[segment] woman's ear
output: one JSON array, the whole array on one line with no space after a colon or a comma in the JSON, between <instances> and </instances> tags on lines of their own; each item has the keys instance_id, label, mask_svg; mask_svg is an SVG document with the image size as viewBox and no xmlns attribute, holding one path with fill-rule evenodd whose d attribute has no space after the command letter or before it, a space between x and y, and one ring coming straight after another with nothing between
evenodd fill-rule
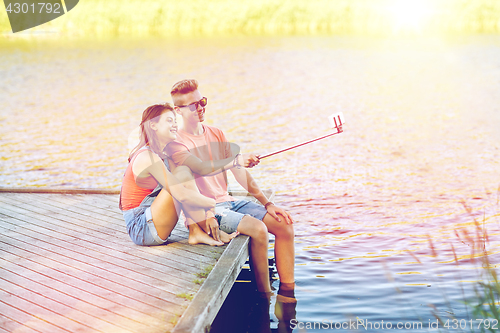
<instances>
[{"instance_id":1,"label":"woman's ear","mask_svg":"<svg viewBox=\"0 0 500 333\"><path fill-rule=\"evenodd\" d=\"M158 122L149 121L149 125L150 127L153 131L157 131L158 130L157 123Z\"/></svg>"}]
</instances>

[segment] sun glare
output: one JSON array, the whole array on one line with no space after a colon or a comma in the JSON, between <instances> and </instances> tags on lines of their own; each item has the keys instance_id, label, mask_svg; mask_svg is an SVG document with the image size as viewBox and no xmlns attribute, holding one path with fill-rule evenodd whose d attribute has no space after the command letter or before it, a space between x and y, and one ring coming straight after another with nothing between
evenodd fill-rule
<instances>
[{"instance_id":1,"label":"sun glare","mask_svg":"<svg viewBox=\"0 0 500 333\"><path fill-rule=\"evenodd\" d=\"M392 14L394 22L394 29L396 33L401 32L422 32L425 22L430 17L431 6L429 0L393 0L390 6L390 11Z\"/></svg>"}]
</instances>

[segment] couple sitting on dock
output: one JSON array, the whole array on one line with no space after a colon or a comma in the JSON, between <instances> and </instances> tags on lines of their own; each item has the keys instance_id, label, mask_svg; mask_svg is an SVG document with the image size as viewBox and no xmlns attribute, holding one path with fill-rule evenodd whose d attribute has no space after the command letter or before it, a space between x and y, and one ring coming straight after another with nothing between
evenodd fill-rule
<instances>
[{"instance_id":1,"label":"couple sitting on dock","mask_svg":"<svg viewBox=\"0 0 500 333\"><path fill-rule=\"evenodd\" d=\"M271 293L268 275L268 232L275 234L275 256L277 269L282 284L289 284L292 290L294 282L294 238L293 221L290 214L267 199L247 169L259 164L259 156L252 154L239 154L238 146L228 143L222 131L217 128L203 124L207 99L199 92L197 80L184 80L175 84L171 91L174 107L167 103L150 106L143 113L141 124L141 141L129 156L129 165L124 175L120 203L131 239L138 245L161 245L165 242L178 221L179 212L183 209L189 231L189 244L202 243L212 245L221 245L228 242L239 233L249 236L252 263L259 292ZM227 193L226 170L232 171L236 181L240 184L260 202L263 206L244 200L236 200ZM176 113L183 118L182 128L177 129Z\"/></svg>"}]
</instances>

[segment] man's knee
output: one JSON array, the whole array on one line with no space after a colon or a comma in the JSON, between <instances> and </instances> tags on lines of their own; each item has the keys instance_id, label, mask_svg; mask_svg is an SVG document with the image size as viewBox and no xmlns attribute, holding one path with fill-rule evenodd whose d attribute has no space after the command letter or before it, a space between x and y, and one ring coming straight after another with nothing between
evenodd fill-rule
<instances>
[{"instance_id":1,"label":"man's knee","mask_svg":"<svg viewBox=\"0 0 500 333\"><path fill-rule=\"evenodd\" d=\"M278 228L276 229L275 236L279 237L283 239L289 239L293 240L295 235L294 230L293 224L287 224L282 218L282 221L278 224Z\"/></svg>"},{"instance_id":2,"label":"man's knee","mask_svg":"<svg viewBox=\"0 0 500 333\"><path fill-rule=\"evenodd\" d=\"M275 236L278 236L284 238L294 239L295 234L294 233L294 229L293 224L287 224L285 218L281 216L280 215L281 221L281 222L276 223L277 221L270 214L266 214L264 218L264 220L268 223L272 223L273 227L272 231Z\"/></svg>"},{"instance_id":3,"label":"man's knee","mask_svg":"<svg viewBox=\"0 0 500 333\"><path fill-rule=\"evenodd\" d=\"M283 227L281 228L279 232L281 237L285 237L290 239L294 239L294 235L295 236L293 224L287 224L282 222L280 223L283 223Z\"/></svg>"},{"instance_id":4,"label":"man's knee","mask_svg":"<svg viewBox=\"0 0 500 333\"><path fill-rule=\"evenodd\" d=\"M248 215L245 215L242 219L240 223L241 223L246 226L249 226L250 229L252 234L250 235L249 236L264 240L264 239L268 239L268 231L267 227L264 222L253 217Z\"/></svg>"}]
</instances>

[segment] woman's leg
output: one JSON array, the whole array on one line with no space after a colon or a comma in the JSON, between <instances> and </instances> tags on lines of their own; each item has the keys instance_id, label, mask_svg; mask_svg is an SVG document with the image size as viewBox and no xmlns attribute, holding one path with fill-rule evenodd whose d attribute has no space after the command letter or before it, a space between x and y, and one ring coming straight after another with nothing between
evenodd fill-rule
<instances>
[{"instance_id":1,"label":"woman's leg","mask_svg":"<svg viewBox=\"0 0 500 333\"><path fill-rule=\"evenodd\" d=\"M200 228L199 224L196 223L189 218L187 218L188 222L189 235L188 242L188 243L192 245L199 244L205 244L213 246L221 246L225 243L221 241L217 241L206 233L205 231Z\"/></svg>"},{"instance_id":2,"label":"woman's leg","mask_svg":"<svg viewBox=\"0 0 500 333\"><path fill-rule=\"evenodd\" d=\"M208 235L209 231L206 218L206 210L184 204L182 208L186 216L188 223L188 227L190 231L190 244L205 243L207 241L199 241L200 239L207 240L204 235L199 234L199 231L203 231L207 236L212 237ZM186 188L199 192L199 190L197 186L193 175L190 169L185 166L178 166L173 173L177 179L183 183ZM228 234L221 230L219 230L219 238L223 243L227 243L232 239L237 236L237 233ZM195 227L190 227L194 224L198 225ZM218 244L209 244L212 245L220 245ZM194 237L191 237L192 233Z\"/></svg>"},{"instance_id":3,"label":"woman's leg","mask_svg":"<svg viewBox=\"0 0 500 333\"><path fill-rule=\"evenodd\" d=\"M174 228L178 220L178 210L176 202L170 194L169 192L163 189L156 198L153 202L151 206L151 212L154 224L157 231L158 235L161 239L166 239Z\"/></svg>"},{"instance_id":4,"label":"woman's leg","mask_svg":"<svg viewBox=\"0 0 500 333\"><path fill-rule=\"evenodd\" d=\"M189 167L185 166L177 166L173 171L173 175L187 188L199 192L199 190L197 186L193 175ZM206 233L208 230L205 219L206 215L206 210L202 209L185 204L182 207L183 212L190 217L191 222L197 223Z\"/></svg>"},{"instance_id":5,"label":"woman's leg","mask_svg":"<svg viewBox=\"0 0 500 333\"><path fill-rule=\"evenodd\" d=\"M236 232L229 234L219 229L218 232L218 236L221 242L215 240L212 235L209 234L209 229L207 225L208 219L204 220L206 216L204 211L188 205L183 205L183 210L186 216L188 227L190 232L189 236L189 240L190 244L205 243L211 245L222 245L228 242L240 233ZM207 243L209 237L211 239L216 243ZM216 218L212 217L214 219Z\"/></svg>"},{"instance_id":6,"label":"woman's leg","mask_svg":"<svg viewBox=\"0 0 500 333\"><path fill-rule=\"evenodd\" d=\"M160 238L165 239L169 236L177 223L178 219L178 212L180 212L180 204L171 196L169 192L163 189L151 205L151 211L155 227ZM191 220L192 221L188 221L190 230L188 242L191 244L205 244L219 246L224 244L215 240L198 227L199 226Z\"/></svg>"}]
</instances>

